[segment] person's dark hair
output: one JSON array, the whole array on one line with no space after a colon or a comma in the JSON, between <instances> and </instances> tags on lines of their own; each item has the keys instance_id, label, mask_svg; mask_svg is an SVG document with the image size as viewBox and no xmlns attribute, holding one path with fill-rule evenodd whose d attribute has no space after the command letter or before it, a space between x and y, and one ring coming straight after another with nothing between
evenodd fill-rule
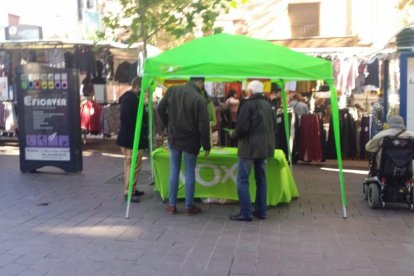
<instances>
[{"instance_id":1,"label":"person's dark hair","mask_svg":"<svg viewBox=\"0 0 414 276\"><path fill-rule=\"evenodd\" d=\"M142 83L142 78L140 77L134 77L131 82L132 89L133 88L140 88Z\"/></svg>"},{"instance_id":2,"label":"person's dark hair","mask_svg":"<svg viewBox=\"0 0 414 276\"><path fill-rule=\"evenodd\" d=\"M271 83L271 93L276 94L280 92L281 92L281 90L279 86L275 83Z\"/></svg>"},{"instance_id":3,"label":"person's dark hair","mask_svg":"<svg viewBox=\"0 0 414 276\"><path fill-rule=\"evenodd\" d=\"M205 77L190 77L190 81L203 81L204 82L205 81Z\"/></svg>"},{"instance_id":4,"label":"person's dark hair","mask_svg":"<svg viewBox=\"0 0 414 276\"><path fill-rule=\"evenodd\" d=\"M236 91L232 89L230 89L227 95L226 100L230 98L230 97L234 97L236 95Z\"/></svg>"},{"instance_id":5,"label":"person's dark hair","mask_svg":"<svg viewBox=\"0 0 414 276\"><path fill-rule=\"evenodd\" d=\"M83 95L86 97L90 96L94 94L94 88L91 77L90 76L86 76L82 81L83 86L82 89Z\"/></svg>"}]
</instances>

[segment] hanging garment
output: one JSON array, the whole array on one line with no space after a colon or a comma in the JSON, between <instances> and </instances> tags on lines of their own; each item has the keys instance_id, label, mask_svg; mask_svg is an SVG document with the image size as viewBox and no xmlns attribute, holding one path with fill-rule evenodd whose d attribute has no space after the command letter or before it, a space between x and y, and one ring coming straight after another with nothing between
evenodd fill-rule
<instances>
[{"instance_id":1,"label":"hanging garment","mask_svg":"<svg viewBox=\"0 0 414 276\"><path fill-rule=\"evenodd\" d=\"M305 161L324 161L323 151L321 142L323 141L322 135L321 122L317 114L308 114L301 117L300 132L300 144L299 159Z\"/></svg>"},{"instance_id":2,"label":"hanging garment","mask_svg":"<svg viewBox=\"0 0 414 276\"><path fill-rule=\"evenodd\" d=\"M9 132L14 133L18 127L17 120L17 118L15 108L13 104L13 102L3 102L4 108L4 128L6 132Z\"/></svg>"},{"instance_id":3,"label":"hanging garment","mask_svg":"<svg viewBox=\"0 0 414 276\"><path fill-rule=\"evenodd\" d=\"M114 62L112 53L108 50L106 51L105 52L103 58L103 69L102 74L106 79L111 80L114 78Z\"/></svg>"},{"instance_id":4,"label":"hanging garment","mask_svg":"<svg viewBox=\"0 0 414 276\"><path fill-rule=\"evenodd\" d=\"M299 148L299 120L297 115L293 112L289 112L288 117L290 129L290 140L289 142L292 149L292 163L295 164L297 163ZM286 140L286 134L285 130L284 117L283 113L279 113L276 120L277 124L276 125L276 131L275 148L283 150L286 156L286 159L288 159L288 144Z\"/></svg>"},{"instance_id":5,"label":"hanging garment","mask_svg":"<svg viewBox=\"0 0 414 276\"><path fill-rule=\"evenodd\" d=\"M366 154L365 147L366 143L370 140L370 124L371 118L370 120L371 115L363 115L361 119L361 129L359 137L360 144L359 142L360 152L360 159L366 159Z\"/></svg>"},{"instance_id":6,"label":"hanging garment","mask_svg":"<svg viewBox=\"0 0 414 276\"><path fill-rule=\"evenodd\" d=\"M52 49L48 51L47 52L48 65L51 67L60 68L64 68L65 66L64 51L61 49Z\"/></svg>"},{"instance_id":7,"label":"hanging garment","mask_svg":"<svg viewBox=\"0 0 414 276\"><path fill-rule=\"evenodd\" d=\"M347 108L340 110L341 118L340 124L341 134L341 144L343 156L346 157L353 159L356 158L357 151L356 148L356 122L352 116Z\"/></svg>"},{"instance_id":8,"label":"hanging garment","mask_svg":"<svg viewBox=\"0 0 414 276\"><path fill-rule=\"evenodd\" d=\"M91 134L96 135L100 134L101 130L101 121L100 123L102 109L100 105L95 102L91 100L87 100L86 102L82 103L80 110L81 122L81 127L86 133L90 133Z\"/></svg>"},{"instance_id":9,"label":"hanging garment","mask_svg":"<svg viewBox=\"0 0 414 276\"><path fill-rule=\"evenodd\" d=\"M7 71L5 72L10 72L12 68L11 63L11 59L10 54L6 51L0 51L0 63L2 70Z\"/></svg>"},{"instance_id":10,"label":"hanging garment","mask_svg":"<svg viewBox=\"0 0 414 276\"><path fill-rule=\"evenodd\" d=\"M1 100L0 102L0 129L5 129L5 106L3 102Z\"/></svg>"},{"instance_id":11,"label":"hanging garment","mask_svg":"<svg viewBox=\"0 0 414 276\"><path fill-rule=\"evenodd\" d=\"M64 55L64 64L65 64L64 68L74 68L75 64L75 58L74 54L73 54L70 52L65 52Z\"/></svg>"},{"instance_id":12,"label":"hanging garment","mask_svg":"<svg viewBox=\"0 0 414 276\"><path fill-rule=\"evenodd\" d=\"M357 137L356 130L357 126L355 121L352 116L349 112L347 108L339 109L339 122L340 132L341 148L341 152L343 157L352 159L356 158L357 154L357 145L356 141ZM332 117L331 115L329 128L328 141L326 144L326 159L337 159L336 153L335 142L333 127Z\"/></svg>"},{"instance_id":13,"label":"hanging garment","mask_svg":"<svg viewBox=\"0 0 414 276\"><path fill-rule=\"evenodd\" d=\"M9 95L8 79L9 78L0 76L0 101L10 100Z\"/></svg>"},{"instance_id":14,"label":"hanging garment","mask_svg":"<svg viewBox=\"0 0 414 276\"><path fill-rule=\"evenodd\" d=\"M288 81L290 82L286 82L285 85L285 91L287 92L292 91L296 91L296 85L297 85L296 81Z\"/></svg>"},{"instance_id":15,"label":"hanging garment","mask_svg":"<svg viewBox=\"0 0 414 276\"><path fill-rule=\"evenodd\" d=\"M118 104L110 104L105 106L102 110L102 114L103 120L102 124L103 128L103 134L108 137L110 137L113 135L117 135L119 131L120 125L120 105Z\"/></svg>"},{"instance_id":16,"label":"hanging garment","mask_svg":"<svg viewBox=\"0 0 414 276\"><path fill-rule=\"evenodd\" d=\"M95 56L91 48L87 47L78 47L77 49L76 47L74 54L75 60L75 64L76 68L80 70L81 73L91 77L95 75L96 74L95 70Z\"/></svg>"},{"instance_id":17,"label":"hanging garment","mask_svg":"<svg viewBox=\"0 0 414 276\"><path fill-rule=\"evenodd\" d=\"M348 91L348 81L349 75L351 68L352 64L352 60L348 58L344 58L346 59L341 60L341 65L340 72L338 76L338 81L337 90L344 92Z\"/></svg>"},{"instance_id":18,"label":"hanging garment","mask_svg":"<svg viewBox=\"0 0 414 276\"><path fill-rule=\"evenodd\" d=\"M383 124L384 108L380 99L372 105L371 113L372 117L371 134L371 138L374 136L383 129Z\"/></svg>"},{"instance_id":19,"label":"hanging garment","mask_svg":"<svg viewBox=\"0 0 414 276\"><path fill-rule=\"evenodd\" d=\"M131 64L125 61L118 65L118 66L115 73L115 80L121 83L129 83L130 81L130 70Z\"/></svg>"},{"instance_id":20,"label":"hanging garment","mask_svg":"<svg viewBox=\"0 0 414 276\"><path fill-rule=\"evenodd\" d=\"M346 91L351 92L356 86L356 79L358 75L358 66L359 66L358 62L354 59L353 58L349 61L350 63L347 80L346 85L345 87Z\"/></svg>"},{"instance_id":21,"label":"hanging garment","mask_svg":"<svg viewBox=\"0 0 414 276\"><path fill-rule=\"evenodd\" d=\"M379 67L379 59L375 59L372 63L367 64L367 74L365 81L366 85L372 85L376 87L376 88L380 88L380 84Z\"/></svg>"}]
</instances>

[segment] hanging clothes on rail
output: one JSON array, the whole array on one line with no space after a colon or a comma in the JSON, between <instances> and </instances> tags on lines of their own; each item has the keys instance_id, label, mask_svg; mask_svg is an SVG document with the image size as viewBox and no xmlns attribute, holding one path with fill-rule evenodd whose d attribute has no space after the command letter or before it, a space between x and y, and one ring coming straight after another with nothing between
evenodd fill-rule
<instances>
[{"instance_id":1,"label":"hanging clothes on rail","mask_svg":"<svg viewBox=\"0 0 414 276\"><path fill-rule=\"evenodd\" d=\"M119 131L120 125L120 105L118 104L108 104L102 108L102 120L101 124L103 127L103 133L106 137L110 137L113 135L117 135Z\"/></svg>"},{"instance_id":2,"label":"hanging clothes on rail","mask_svg":"<svg viewBox=\"0 0 414 276\"><path fill-rule=\"evenodd\" d=\"M299 120L298 116L294 112L290 111L288 115L289 120L290 132L290 142L292 149L292 163L295 164L297 163L299 151ZM283 113L278 113L276 121L277 122L276 129L276 137L275 148L283 150L288 160L288 142L287 144Z\"/></svg>"},{"instance_id":3,"label":"hanging clothes on rail","mask_svg":"<svg viewBox=\"0 0 414 276\"><path fill-rule=\"evenodd\" d=\"M321 121L318 115L314 114L306 114L301 117L301 122L299 130L300 144L299 159L305 161L325 161L322 144L323 138L323 126Z\"/></svg>"},{"instance_id":4,"label":"hanging clothes on rail","mask_svg":"<svg viewBox=\"0 0 414 276\"><path fill-rule=\"evenodd\" d=\"M341 148L342 157L346 158L355 159L357 156L356 129L357 127L356 122L353 117L349 112L350 111L346 108L339 110L339 119L341 134L340 132ZM329 130L327 146L326 151L326 158L331 159L337 159L335 147L335 142L333 130L332 116L331 115Z\"/></svg>"},{"instance_id":5,"label":"hanging clothes on rail","mask_svg":"<svg viewBox=\"0 0 414 276\"><path fill-rule=\"evenodd\" d=\"M365 84L367 85L371 85L379 89L380 87L380 76L379 71L380 73L380 68L379 59L375 58L372 62L367 64L367 75L365 80Z\"/></svg>"},{"instance_id":6,"label":"hanging clothes on rail","mask_svg":"<svg viewBox=\"0 0 414 276\"><path fill-rule=\"evenodd\" d=\"M370 139L371 125L372 119L372 115L363 115L361 119L361 129L359 138L360 144L359 142L360 150L360 156L359 154L360 159L366 159L366 155L365 146Z\"/></svg>"},{"instance_id":7,"label":"hanging clothes on rail","mask_svg":"<svg viewBox=\"0 0 414 276\"><path fill-rule=\"evenodd\" d=\"M16 111L13 102L9 101L0 101L0 129L3 129L3 132L14 133L15 133L18 128Z\"/></svg>"},{"instance_id":8,"label":"hanging clothes on rail","mask_svg":"<svg viewBox=\"0 0 414 276\"><path fill-rule=\"evenodd\" d=\"M93 101L89 99L87 100L81 104L80 112L81 120L81 129L86 133L97 135L101 133L101 121L100 123L102 109L100 105L94 101Z\"/></svg>"}]
</instances>

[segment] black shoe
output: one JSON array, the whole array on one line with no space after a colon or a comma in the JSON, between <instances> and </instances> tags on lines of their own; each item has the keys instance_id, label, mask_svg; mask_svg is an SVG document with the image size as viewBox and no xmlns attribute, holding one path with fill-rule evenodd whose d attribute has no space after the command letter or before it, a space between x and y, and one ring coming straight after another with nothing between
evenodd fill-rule
<instances>
[{"instance_id":1,"label":"black shoe","mask_svg":"<svg viewBox=\"0 0 414 276\"><path fill-rule=\"evenodd\" d=\"M230 220L241 221L252 221L252 217L246 217L242 215L240 214L242 213L239 213L235 215L230 215Z\"/></svg>"},{"instance_id":2,"label":"black shoe","mask_svg":"<svg viewBox=\"0 0 414 276\"><path fill-rule=\"evenodd\" d=\"M266 215L260 214L259 212L255 211L253 211L253 215L255 218L263 220L266 219Z\"/></svg>"},{"instance_id":3,"label":"black shoe","mask_svg":"<svg viewBox=\"0 0 414 276\"><path fill-rule=\"evenodd\" d=\"M134 196L142 196L146 193L144 191L140 191L136 190L134 193Z\"/></svg>"},{"instance_id":4,"label":"black shoe","mask_svg":"<svg viewBox=\"0 0 414 276\"><path fill-rule=\"evenodd\" d=\"M140 202L140 200L138 196L134 195L132 195L131 198L131 202ZM124 200L127 201L128 199L128 195L124 195Z\"/></svg>"}]
</instances>

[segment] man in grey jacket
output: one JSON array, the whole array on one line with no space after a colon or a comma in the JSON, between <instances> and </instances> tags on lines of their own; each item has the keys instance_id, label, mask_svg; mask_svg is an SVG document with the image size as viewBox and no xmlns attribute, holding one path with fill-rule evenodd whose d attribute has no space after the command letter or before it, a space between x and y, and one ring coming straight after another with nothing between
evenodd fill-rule
<instances>
[{"instance_id":1,"label":"man in grey jacket","mask_svg":"<svg viewBox=\"0 0 414 276\"><path fill-rule=\"evenodd\" d=\"M191 78L187 85L175 86L169 88L157 107L158 114L164 125L167 126L170 156L169 195L169 203L166 209L169 214L177 214L176 204L181 163L181 156L184 155L185 171L185 189L186 193L185 202L185 215L193 215L201 212L201 207L194 205L195 173L196 162L201 146L202 146L207 156L211 148L210 141L210 127L206 101L201 94L201 90L204 85L204 78Z\"/></svg>"},{"instance_id":2,"label":"man in grey jacket","mask_svg":"<svg viewBox=\"0 0 414 276\"><path fill-rule=\"evenodd\" d=\"M263 94L263 84L256 80L249 83L247 89L252 95L246 100L242 104L240 108L235 129L232 135L237 136L238 140L238 164L237 187L240 209L238 214L229 216L231 220L244 221L251 221L254 216L260 219L266 219L267 184L265 171L267 158L274 156L275 142L276 118L275 113L267 99ZM249 179L250 171L252 166L254 166L256 183L256 190L255 207L253 212L249 189Z\"/></svg>"}]
</instances>

